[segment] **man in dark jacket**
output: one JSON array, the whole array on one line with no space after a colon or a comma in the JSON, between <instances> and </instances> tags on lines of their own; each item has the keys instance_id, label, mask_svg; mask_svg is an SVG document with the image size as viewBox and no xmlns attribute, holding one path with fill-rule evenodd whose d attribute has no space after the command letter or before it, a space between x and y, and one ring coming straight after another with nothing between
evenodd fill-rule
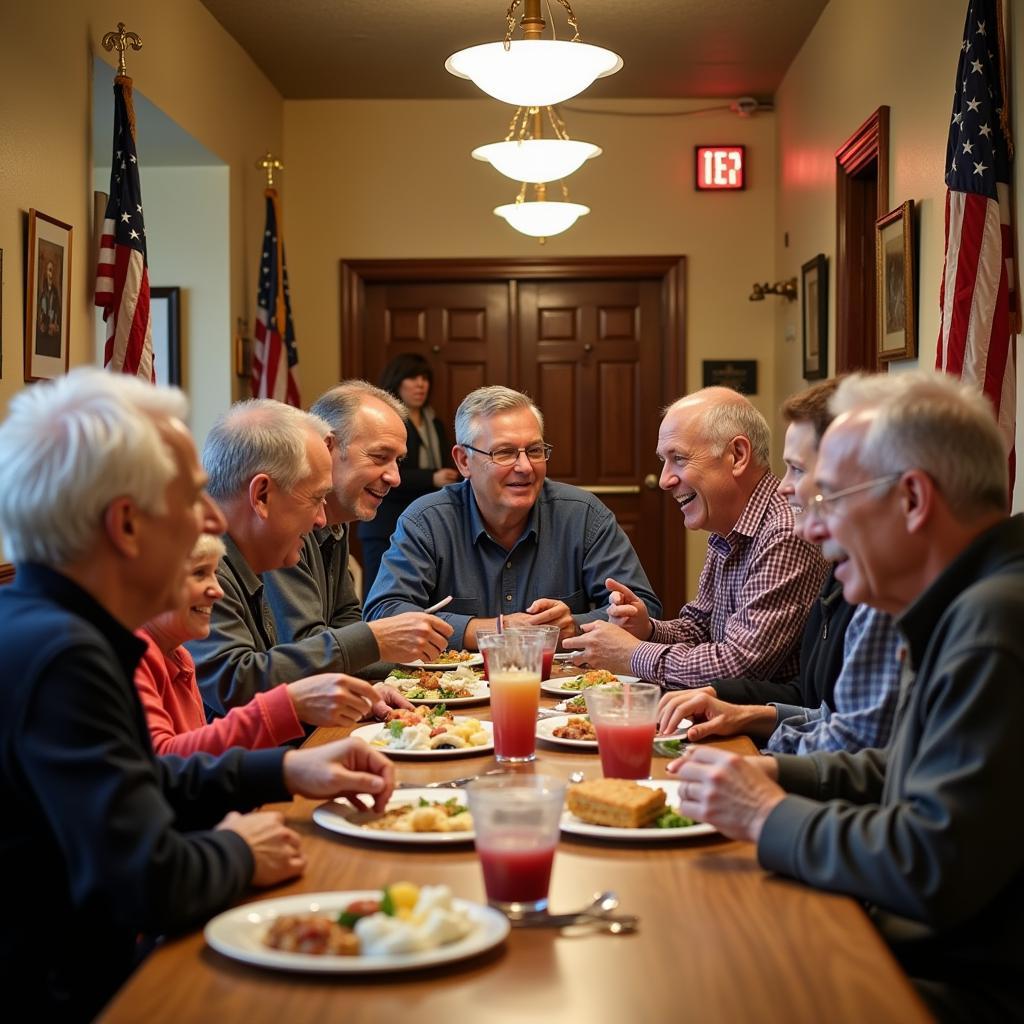
<instances>
[{"instance_id":1,"label":"man in dark jacket","mask_svg":"<svg viewBox=\"0 0 1024 1024\"><path fill-rule=\"evenodd\" d=\"M897 377L851 378L836 392L837 417L823 439L813 485L818 493L805 498L848 601L868 603L894 615L905 645L893 740L887 749L847 754L746 758L695 746L669 768L679 773L682 813L710 822L727 835L755 842L763 867L863 900L925 998L944 1020L998 1021L1024 1018L1024 933L1024 845L1021 838L1024 704L1024 519L1007 517L1007 461L1002 439L986 398L947 376L918 372Z\"/></svg>"},{"instance_id":2,"label":"man in dark jacket","mask_svg":"<svg viewBox=\"0 0 1024 1024\"><path fill-rule=\"evenodd\" d=\"M365 792L383 809L393 787L393 770L386 758L357 741L345 740L306 751L232 751L217 760L201 754L188 760L155 758L132 676L146 645L131 632L148 619L180 604L189 553L200 532L220 533L225 521L204 491L205 480L184 422L185 401L181 393L95 370L81 370L16 395L0 431L0 524L6 553L16 564L16 581L0 593L0 656L5 672L0 694L0 795L6 818L0 837L0 873L5 881L5 903L0 932L0 983L8 1003L30 1005L33 1016L50 1021L91 1020L131 970L139 955L158 935L195 927L238 898L249 884L270 885L301 874L304 864L298 836L275 813L234 814L297 793L314 797Z\"/></svg>"}]
</instances>

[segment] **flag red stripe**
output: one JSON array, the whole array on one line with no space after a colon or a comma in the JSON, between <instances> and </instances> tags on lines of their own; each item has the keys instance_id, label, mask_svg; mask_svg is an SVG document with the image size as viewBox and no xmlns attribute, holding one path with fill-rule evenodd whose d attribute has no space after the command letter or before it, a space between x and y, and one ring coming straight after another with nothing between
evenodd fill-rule
<instances>
[{"instance_id":1,"label":"flag red stripe","mask_svg":"<svg viewBox=\"0 0 1024 1024\"><path fill-rule=\"evenodd\" d=\"M952 307L946 312L949 320L947 349L945 359L945 371L958 376L962 375L970 328L970 317L984 236L985 219L989 201L985 197L974 194L956 196L963 204L958 240L947 240L947 248L956 247L956 276L953 283Z\"/></svg>"}]
</instances>

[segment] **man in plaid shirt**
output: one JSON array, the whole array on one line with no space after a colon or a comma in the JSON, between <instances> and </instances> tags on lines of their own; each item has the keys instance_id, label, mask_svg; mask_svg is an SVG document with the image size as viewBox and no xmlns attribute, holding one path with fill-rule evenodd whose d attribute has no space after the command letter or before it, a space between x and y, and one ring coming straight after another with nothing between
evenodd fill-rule
<instances>
[{"instance_id":1,"label":"man in plaid shirt","mask_svg":"<svg viewBox=\"0 0 1024 1024\"><path fill-rule=\"evenodd\" d=\"M584 661L613 671L629 672L673 690L701 686L728 676L785 681L796 675L799 643L806 618L828 569L818 550L794 534L794 512L777 490L780 481L769 471L769 428L764 418L746 398L727 388L705 388L671 405L660 426L657 453L663 464L660 485L678 502L687 529L709 531L708 552L695 600L684 606L676 620L651 620L645 606L630 590L610 578L606 583L612 592L609 621L585 624L582 636L565 640L564 648L582 651Z\"/></svg>"}]
</instances>

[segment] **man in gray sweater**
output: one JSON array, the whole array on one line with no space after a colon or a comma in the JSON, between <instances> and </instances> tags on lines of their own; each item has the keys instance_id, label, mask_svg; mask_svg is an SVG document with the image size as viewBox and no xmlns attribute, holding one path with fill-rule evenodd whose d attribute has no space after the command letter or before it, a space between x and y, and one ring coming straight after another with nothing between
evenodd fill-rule
<instances>
[{"instance_id":1,"label":"man in gray sweater","mask_svg":"<svg viewBox=\"0 0 1024 1024\"><path fill-rule=\"evenodd\" d=\"M890 747L845 754L745 758L696 745L669 768L679 773L682 813L713 824L730 837L754 841L762 866L815 886L848 894L866 902L875 921L932 1009L945 1021L1024 1019L1024 932L1024 844L1022 839L1024 756L1024 518L1007 518L1007 459L1002 439L986 399L950 377L917 372L897 377L854 377L843 382L835 399L837 418L823 439L813 483L802 504L820 520L825 552L833 561L847 601L868 603L893 615L904 642L901 688Z\"/></svg>"}]
</instances>

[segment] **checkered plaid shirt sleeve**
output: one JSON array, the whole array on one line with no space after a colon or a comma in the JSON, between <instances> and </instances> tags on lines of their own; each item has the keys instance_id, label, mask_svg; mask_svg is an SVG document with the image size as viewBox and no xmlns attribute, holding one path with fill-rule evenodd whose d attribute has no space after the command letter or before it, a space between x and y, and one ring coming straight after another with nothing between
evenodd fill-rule
<instances>
[{"instance_id":1,"label":"checkered plaid shirt sleeve","mask_svg":"<svg viewBox=\"0 0 1024 1024\"><path fill-rule=\"evenodd\" d=\"M817 751L851 751L886 746L891 733L899 687L900 664L898 654L900 639L892 618L886 613L861 605L851 618L844 640L844 663L834 689L835 711L824 704L809 715L784 720L768 739L767 750L780 753L806 754Z\"/></svg>"},{"instance_id":2,"label":"checkered plaid shirt sleeve","mask_svg":"<svg viewBox=\"0 0 1024 1024\"><path fill-rule=\"evenodd\" d=\"M807 616L828 569L818 550L793 534L793 510L776 492L778 479L768 473L756 487L741 518L727 538L712 533L696 599L681 610L679 619L654 622L651 640L640 645L632 656L632 672L672 690L707 685L720 678L741 677L760 679L790 678L796 674L800 639Z\"/></svg>"}]
</instances>

